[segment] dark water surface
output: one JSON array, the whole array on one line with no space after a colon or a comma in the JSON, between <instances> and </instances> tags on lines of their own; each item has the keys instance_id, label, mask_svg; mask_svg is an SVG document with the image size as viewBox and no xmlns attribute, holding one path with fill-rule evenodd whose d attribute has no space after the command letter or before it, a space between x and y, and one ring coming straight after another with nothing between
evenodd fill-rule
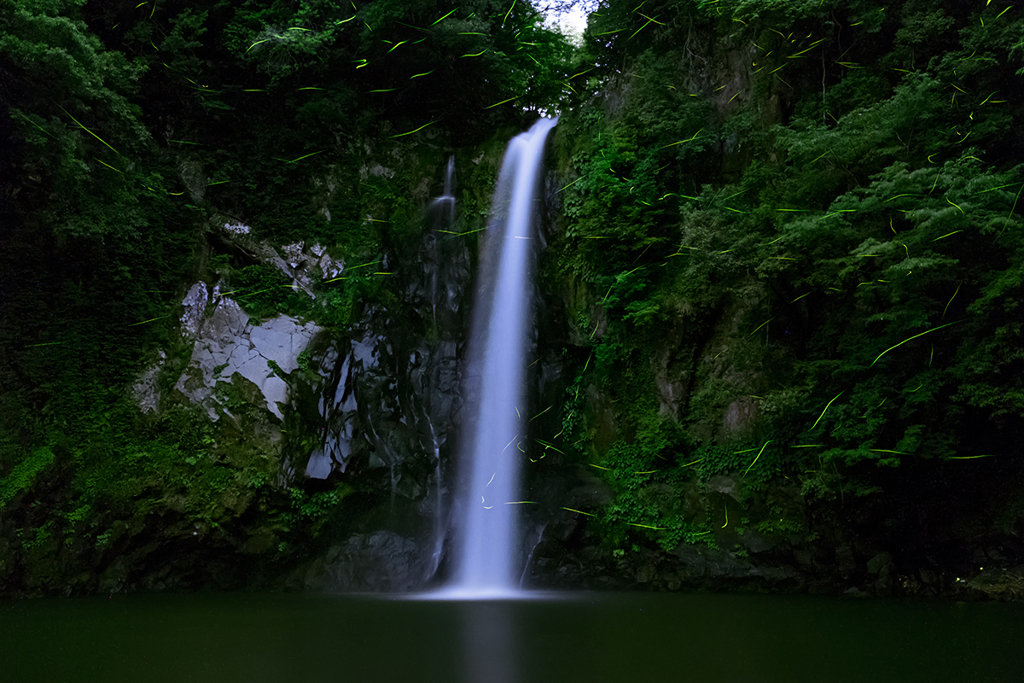
<instances>
[{"instance_id":1,"label":"dark water surface","mask_svg":"<svg viewBox=\"0 0 1024 683\"><path fill-rule=\"evenodd\" d=\"M164 595L0 602L0 682L126 681L291 681L498 683L637 681L819 682L862 681L1024 681L1024 605L919 601L837 600L810 597L691 594L606 594L574 593L543 599L478 602L397 600L375 597L292 594L232 594Z\"/></svg>"}]
</instances>

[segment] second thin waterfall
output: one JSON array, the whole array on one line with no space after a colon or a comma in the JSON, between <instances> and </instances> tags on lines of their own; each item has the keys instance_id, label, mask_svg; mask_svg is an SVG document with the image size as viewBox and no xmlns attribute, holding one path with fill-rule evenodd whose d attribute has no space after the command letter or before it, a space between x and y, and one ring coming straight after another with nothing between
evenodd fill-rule
<instances>
[{"instance_id":1,"label":"second thin waterfall","mask_svg":"<svg viewBox=\"0 0 1024 683\"><path fill-rule=\"evenodd\" d=\"M503 161L483 246L468 349L466 403L459 457L459 500L455 512L454 572L448 591L468 597L504 596L517 590L521 571L518 560L520 539L516 501L520 500L520 467L524 457L527 424L525 390L528 343L533 322L531 273L536 256L537 199L546 137L557 120L544 118L510 142Z\"/></svg>"}]
</instances>

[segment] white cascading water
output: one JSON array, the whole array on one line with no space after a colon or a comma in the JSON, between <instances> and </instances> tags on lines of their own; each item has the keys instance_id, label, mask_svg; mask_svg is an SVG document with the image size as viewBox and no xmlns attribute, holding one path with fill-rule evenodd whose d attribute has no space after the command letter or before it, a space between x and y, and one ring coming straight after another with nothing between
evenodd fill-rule
<instances>
[{"instance_id":1,"label":"white cascading water","mask_svg":"<svg viewBox=\"0 0 1024 683\"><path fill-rule=\"evenodd\" d=\"M528 344L532 322L532 295L531 272L536 252L537 199L546 137L557 120L543 118L511 141L503 160L484 243L468 350L467 385L463 436L459 452L460 481L453 578L445 594L467 598L507 596L517 590L519 585L517 510L520 494L520 471L525 452L527 418L525 388Z\"/></svg>"}]
</instances>

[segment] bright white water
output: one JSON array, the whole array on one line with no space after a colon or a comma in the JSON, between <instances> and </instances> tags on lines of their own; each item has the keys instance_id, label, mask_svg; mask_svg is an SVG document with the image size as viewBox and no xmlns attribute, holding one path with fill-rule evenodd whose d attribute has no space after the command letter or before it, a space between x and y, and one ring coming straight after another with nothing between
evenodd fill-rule
<instances>
[{"instance_id":1,"label":"bright white water","mask_svg":"<svg viewBox=\"0 0 1024 683\"><path fill-rule=\"evenodd\" d=\"M513 138L505 154L493 202L491 218L485 236L468 349L466 405L459 455L460 478L459 487L460 502L456 507L453 579L444 594L468 598L496 597L516 592L519 583L517 509L520 498L520 465L525 457L526 425L525 381L529 332L532 325L532 295L531 272L536 253L537 198L546 137L557 120L542 118L527 132Z\"/></svg>"}]
</instances>

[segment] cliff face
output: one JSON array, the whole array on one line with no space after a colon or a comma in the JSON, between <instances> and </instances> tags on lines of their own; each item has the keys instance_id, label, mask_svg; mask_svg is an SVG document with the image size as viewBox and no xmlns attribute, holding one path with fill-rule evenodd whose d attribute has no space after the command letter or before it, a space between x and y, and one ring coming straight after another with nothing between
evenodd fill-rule
<instances>
[{"instance_id":1,"label":"cliff face","mask_svg":"<svg viewBox=\"0 0 1024 683\"><path fill-rule=\"evenodd\" d=\"M834 592L896 594L969 592L982 570L1000 575L991 594L1011 595L1022 556L1020 504L1024 479L1012 435L1022 415L979 397L977 385L994 381L991 397L1018 392L981 368L989 362L1004 368L1005 357L987 355L1007 331L989 284L1018 268L1016 255L997 264L983 254L1020 221L1014 197L997 193L1022 186L1003 146L1020 144L1015 132L986 138L980 115L993 125L1010 111L983 110L980 82L1001 83L1010 73L993 62L968 83L960 66L983 43L994 55L1007 47L992 23L997 13L937 12L919 2L875 12L837 2L819 13L739 4L730 8L692 8L652 30L647 44L595 37L629 24L626 13L607 12L590 27L608 73L598 94L563 119L556 140L563 206L545 280L565 313L564 438L593 483L560 505L594 514L559 513L537 550L533 579L540 585L767 587Z\"/></svg>"},{"instance_id":2,"label":"cliff face","mask_svg":"<svg viewBox=\"0 0 1024 683\"><path fill-rule=\"evenodd\" d=\"M941 8L915 1L875 9L860 3L719 4L664 0L638 13L608 1L563 79L562 118L551 139L540 278L532 295L538 310L529 406L531 416L522 550L534 586L767 588L881 594L1019 594L1024 476L1015 439L1022 426L1019 303L1024 260L1019 206L1021 133L1015 36L1024 21L1006 6ZM459 429L463 343L481 230L504 145L526 123L479 84L506 81L461 66L461 35L485 35L468 15L430 35L453 59L437 59L444 88L424 91L417 59L375 45L372 66L354 72L355 35L328 49L286 41L265 52L232 44L255 29L252 16L194 16L183 10L182 26L209 24L205 79L232 87L199 86L184 57L141 79L135 114L129 66L100 48L110 93L73 92L77 128L32 87L31 70L7 42L1 66L24 106L3 121L3 169L29 169L6 193L4 336L0 573L4 593L67 593L197 586L409 590L444 577L452 448ZM440 125L419 129L417 101L438 106ZM110 28L103 38L129 52L139 47ZM102 124L82 117L90 108L117 113ZM452 157L455 190L444 193ZM497 22L492 39L514 36Z\"/></svg>"}]
</instances>

